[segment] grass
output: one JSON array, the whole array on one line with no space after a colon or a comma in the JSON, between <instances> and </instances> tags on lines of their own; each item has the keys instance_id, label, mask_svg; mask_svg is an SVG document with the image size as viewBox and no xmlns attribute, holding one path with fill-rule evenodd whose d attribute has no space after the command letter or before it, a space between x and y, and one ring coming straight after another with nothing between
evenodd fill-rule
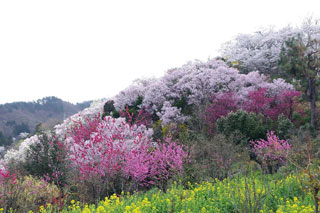
<instances>
[{"instance_id":1,"label":"grass","mask_svg":"<svg viewBox=\"0 0 320 213\"><path fill-rule=\"evenodd\" d=\"M143 212L207 212L275 212L279 213L284 212L314 212L314 203L311 195L303 191L299 180L299 176L291 174L285 177L278 175L264 175L260 173L253 173L246 175L240 175L220 181L216 179L198 184L198 183L185 187L174 182L166 193L156 189L145 192L138 192L132 195L124 193L107 197L96 205L88 205L73 201L60 212L136 212L134 213ZM55 212L56 210L50 206L40 207L40 212Z\"/></svg>"}]
</instances>

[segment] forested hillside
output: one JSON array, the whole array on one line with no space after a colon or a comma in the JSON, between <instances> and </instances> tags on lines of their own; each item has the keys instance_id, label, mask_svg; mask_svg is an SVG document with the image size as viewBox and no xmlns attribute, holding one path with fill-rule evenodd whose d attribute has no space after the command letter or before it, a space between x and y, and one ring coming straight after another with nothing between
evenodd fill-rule
<instances>
[{"instance_id":1,"label":"forested hillside","mask_svg":"<svg viewBox=\"0 0 320 213\"><path fill-rule=\"evenodd\" d=\"M4 146L12 144L12 138L18 138L21 133L26 133L33 134L38 127L38 130L42 130L51 128L58 123L61 122L68 117L90 106L91 101L75 104L67 102L55 97L48 97L32 102L17 102L4 104L0 105L0 146Z\"/></svg>"}]
</instances>

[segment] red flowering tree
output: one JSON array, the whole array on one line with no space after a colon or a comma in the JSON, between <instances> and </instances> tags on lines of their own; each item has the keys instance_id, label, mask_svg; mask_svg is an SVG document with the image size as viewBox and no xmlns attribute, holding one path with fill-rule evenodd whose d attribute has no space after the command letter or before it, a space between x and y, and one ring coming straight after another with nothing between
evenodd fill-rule
<instances>
[{"instance_id":1,"label":"red flowering tree","mask_svg":"<svg viewBox=\"0 0 320 213\"><path fill-rule=\"evenodd\" d=\"M277 101L277 106L279 114L283 114L288 118L291 120L293 119L293 113L296 109L297 111L298 100L301 96L303 94L299 91L293 90L285 90L281 92L276 99ZM298 111L298 113L302 114L303 112Z\"/></svg>"},{"instance_id":2,"label":"red flowering tree","mask_svg":"<svg viewBox=\"0 0 320 213\"><path fill-rule=\"evenodd\" d=\"M239 100L235 94L231 92L227 92L229 93L223 93L217 96L213 96L211 99L212 103L207 107L206 111L203 115L206 120L207 124L209 127L209 131L212 132L215 128L215 124L216 122L220 117L228 115L228 113L237 111L239 108Z\"/></svg>"},{"instance_id":3,"label":"red flowering tree","mask_svg":"<svg viewBox=\"0 0 320 213\"><path fill-rule=\"evenodd\" d=\"M277 107L272 107L270 103L274 103L275 99L275 97L267 97L266 92L266 88L259 88L258 90L250 91L248 95L248 100L243 103L243 109L248 112L253 112L257 114L261 113L265 116L275 119L277 118L279 113Z\"/></svg>"}]
</instances>

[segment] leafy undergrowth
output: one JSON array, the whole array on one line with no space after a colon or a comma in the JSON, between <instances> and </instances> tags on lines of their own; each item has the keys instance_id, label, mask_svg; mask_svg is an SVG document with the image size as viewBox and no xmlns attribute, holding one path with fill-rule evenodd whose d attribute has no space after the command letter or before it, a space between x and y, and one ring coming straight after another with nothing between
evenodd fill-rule
<instances>
[{"instance_id":1,"label":"leafy undergrowth","mask_svg":"<svg viewBox=\"0 0 320 213\"><path fill-rule=\"evenodd\" d=\"M170 189L165 193L158 189L154 189L144 193L136 193L132 195L128 193L115 194L99 202L98 205L88 205L72 200L68 207L66 207L60 212L278 212L314 212L314 203L312 195L303 191L298 176L292 175L282 178L278 175L262 175L257 173L244 176L236 176L222 181L216 180L199 184L188 184L187 189L176 183L172 184ZM58 211L49 205L40 207L40 212L54 212Z\"/></svg>"}]
</instances>

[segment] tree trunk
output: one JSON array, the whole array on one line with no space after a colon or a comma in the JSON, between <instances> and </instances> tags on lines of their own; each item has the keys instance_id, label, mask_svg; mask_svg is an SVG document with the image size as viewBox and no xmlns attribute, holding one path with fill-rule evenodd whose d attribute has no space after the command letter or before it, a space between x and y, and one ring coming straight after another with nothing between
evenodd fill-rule
<instances>
[{"instance_id":1,"label":"tree trunk","mask_svg":"<svg viewBox=\"0 0 320 213\"><path fill-rule=\"evenodd\" d=\"M315 112L317 96L316 86L316 82L315 79L309 78L309 81L308 79L310 93L309 94L309 98L311 105L310 112L311 110L311 125L314 129L315 125Z\"/></svg>"}]
</instances>

